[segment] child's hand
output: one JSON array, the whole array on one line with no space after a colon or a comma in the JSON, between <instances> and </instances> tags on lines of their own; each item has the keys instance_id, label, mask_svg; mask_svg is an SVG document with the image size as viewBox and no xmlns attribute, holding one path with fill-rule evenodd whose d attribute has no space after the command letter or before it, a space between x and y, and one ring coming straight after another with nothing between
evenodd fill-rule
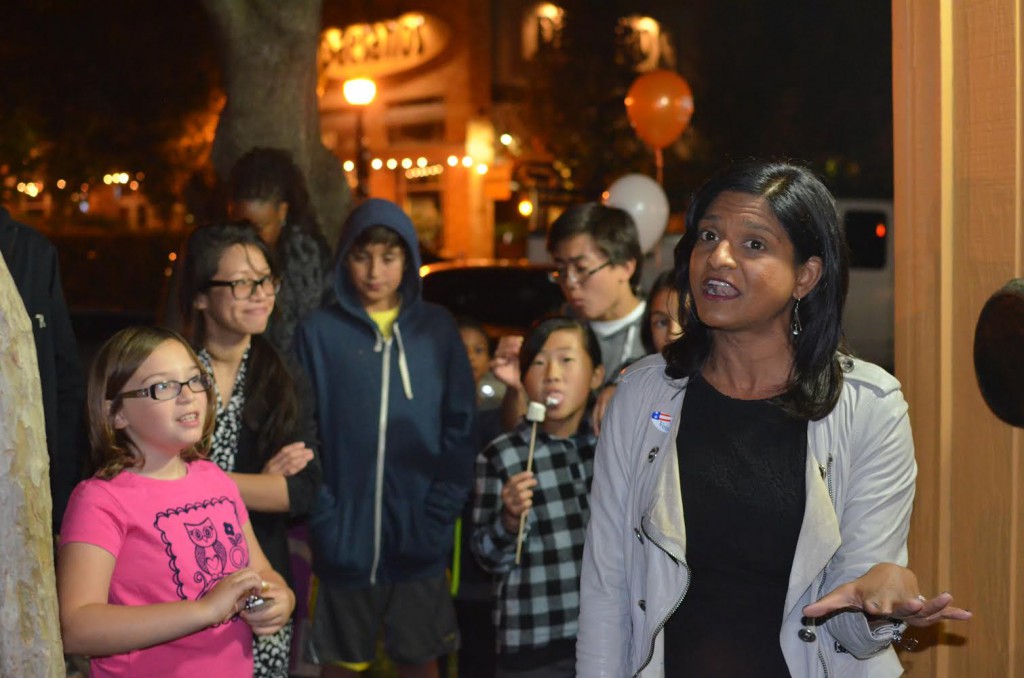
<instances>
[{"instance_id":1,"label":"child's hand","mask_svg":"<svg viewBox=\"0 0 1024 678\"><path fill-rule=\"evenodd\" d=\"M230 574L222 579L204 596L198 601L208 612L209 625L225 622L241 611L244 607L245 600L249 595L258 594L261 588L261 578L253 569L245 568Z\"/></svg>"},{"instance_id":2,"label":"child's hand","mask_svg":"<svg viewBox=\"0 0 1024 678\"><path fill-rule=\"evenodd\" d=\"M532 471L523 471L510 477L502 488L501 495L504 509L502 515L503 525L509 533L518 533L520 516L532 506L533 487L537 486L537 482Z\"/></svg>"},{"instance_id":3,"label":"child's hand","mask_svg":"<svg viewBox=\"0 0 1024 678\"><path fill-rule=\"evenodd\" d=\"M292 591L273 582L264 582L265 586L259 594L266 602L257 608L250 610L243 610L240 614L241 618L252 627L254 635L269 635L274 633L284 626L290 618L295 606L295 597Z\"/></svg>"},{"instance_id":4,"label":"child's hand","mask_svg":"<svg viewBox=\"0 0 1024 678\"><path fill-rule=\"evenodd\" d=\"M281 448L265 465L262 472L269 474L278 474L288 477L294 475L303 470L313 458L313 451L302 442L295 442Z\"/></svg>"},{"instance_id":5,"label":"child's hand","mask_svg":"<svg viewBox=\"0 0 1024 678\"><path fill-rule=\"evenodd\" d=\"M510 388L517 390L521 388L521 379L519 363L519 354L524 338L520 336L505 336L500 339L493 359L490 364L491 370L495 377Z\"/></svg>"}]
</instances>

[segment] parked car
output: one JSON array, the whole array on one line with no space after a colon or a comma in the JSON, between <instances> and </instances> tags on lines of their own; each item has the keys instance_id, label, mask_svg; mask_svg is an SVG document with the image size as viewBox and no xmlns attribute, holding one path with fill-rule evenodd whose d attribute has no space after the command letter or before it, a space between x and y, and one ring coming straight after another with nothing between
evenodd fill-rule
<instances>
[{"instance_id":1,"label":"parked car","mask_svg":"<svg viewBox=\"0 0 1024 678\"><path fill-rule=\"evenodd\" d=\"M837 206L850 250L850 272L849 289L844 311L844 326L847 342L854 354L892 372L894 365L894 288L893 210L892 201L867 199L837 199Z\"/></svg>"},{"instance_id":2,"label":"parked car","mask_svg":"<svg viewBox=\"0 0 1024 678\"><path fill-rule=\"evenodd\" d=\"M427 264L420 268L423 285L423 297L427 300L444 306L456 316L467 316L481 323L493 338L511 334L524 334L538 319L558 311L564 302L561 289L547 277L554 267L548 265L531 263L525 259L465 259Z\"/></svg>"}]
</instances>

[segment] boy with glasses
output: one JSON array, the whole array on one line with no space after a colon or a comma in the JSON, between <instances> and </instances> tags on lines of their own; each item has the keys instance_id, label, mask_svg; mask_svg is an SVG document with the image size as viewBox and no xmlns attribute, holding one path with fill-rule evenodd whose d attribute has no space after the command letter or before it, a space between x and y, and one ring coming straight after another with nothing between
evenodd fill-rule
<instances>
[{"instance_id":1,"label":"boy with glasses","mask_svg":"<svg viewBox=\"0 0 1024 678\"><path fill-rule=\"evenodd\" d=\"M605 385L612 383L622 368L646 354L640 330L646 304L638 294L642 256L637 229L631 216L623 210L591 202L571 206L552 224L548 237L547 248L556 266L550 278L559 285L566 299L569 313L576 318L586 321L597 337L606 368ZM503 424L510 429L526 411L518 366L518 358L522 337L503 337L496 351L492 372L508 386L503 407Z\"/></svg>"}]
</instances>

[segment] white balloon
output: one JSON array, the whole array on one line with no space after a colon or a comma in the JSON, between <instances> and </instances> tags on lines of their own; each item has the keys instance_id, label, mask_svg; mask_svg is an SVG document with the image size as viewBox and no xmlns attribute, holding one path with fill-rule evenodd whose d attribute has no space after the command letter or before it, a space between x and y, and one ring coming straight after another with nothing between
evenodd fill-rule
<instances>
[{"instance_id":1,"label":"white balloon","mask_svg":"<svg viewBox=\"0 0 1024 678\"><path fill-rule=\"evenodd\" d=\"M650 252L662 236L667 225L669 214L669 204L663 188L653 179L646 174L626 174L613 182L607 192L606 205L623 209L633 218L637 227L641 250L645 255Z\"/></svg>"}]
</instances>

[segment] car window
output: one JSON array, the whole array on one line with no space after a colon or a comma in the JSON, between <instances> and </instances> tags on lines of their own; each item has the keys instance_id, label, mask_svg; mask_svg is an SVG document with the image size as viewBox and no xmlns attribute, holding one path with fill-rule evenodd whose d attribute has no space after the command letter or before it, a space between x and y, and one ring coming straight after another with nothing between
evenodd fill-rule
<instances>
[{"instance_id":1,"label":"car window","mask_svg":"<svg viewBox=\"0 0 1024 678\"><path fill-rule=\"evenodd\" d=\"M850 250L850 268L880 269L885 268L888 239L891 235L886 213L881 211L867 210L849 210L845 213L844 222L847 240Z\"/></svg>"},{"instance_id":2,"label":"car window","mask_svg":"<svg viewBox=\"0 0 1024 678\"><path fill-rule=\"evenodd\" d=\"M558 287L547 279L547 269L540 267L469 267L432 271L423 278L423 296L426 300L443 305L456 316L467 316L482 323L496 334L522 333L540 318L559 311L563 303L563 297Z\"/></svg>"}]
</instances>

